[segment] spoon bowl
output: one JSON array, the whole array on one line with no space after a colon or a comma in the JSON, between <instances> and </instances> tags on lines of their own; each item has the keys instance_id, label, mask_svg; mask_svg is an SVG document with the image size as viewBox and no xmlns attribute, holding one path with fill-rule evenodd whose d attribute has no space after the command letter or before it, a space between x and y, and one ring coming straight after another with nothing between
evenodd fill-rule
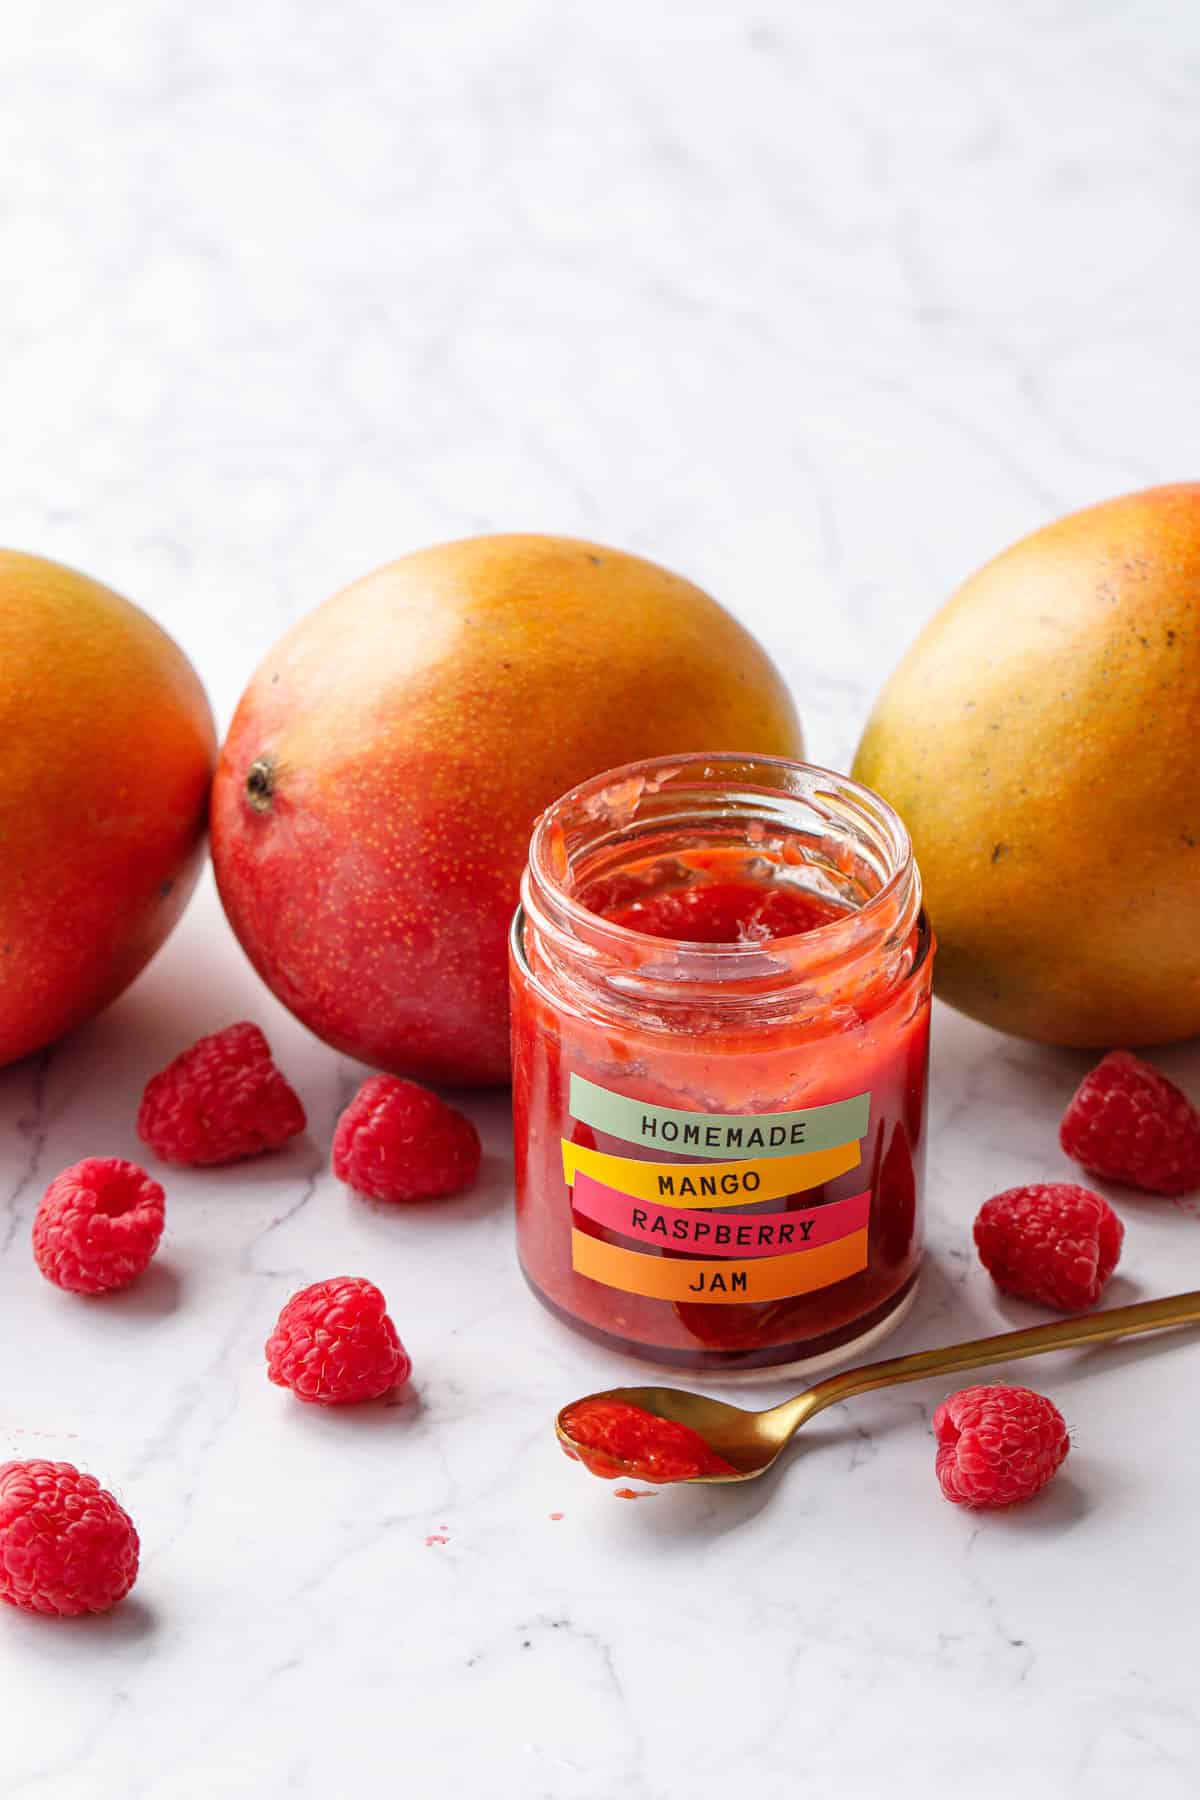
<instances>
[{"instance_id":1,"label":"spoon bowl","mask_svg":"<svg viewBox=\"0 0 1200 1800\"><path fill-rule=\"evenodd\" d=\"M595 1394L564 1407L556 1419L556 1434L567 1452L586 1462L590 1446L571 1435L568 1414L590 1402L622 1404L695 1431L713 1453L732 1466L730 1472L678 1476L683 1482L727 1485L752 1479L769 1469L803 1425L817 1413L857 1394L903 1383L1200 1321L1200 1290L1067 1319L882 1361L838 1373L772 1408L754 1412L716 1398L667 1386L620 1387ZM622 1464L610 1456L606 1459L633 1479L660 1480L632 1461Z\"/></svg>"},{"instance_id":2,"label":"spoon bowl","mask_svg":"<svg viewBox=\"0 0 1200 1800\"><path fill-rule=\"evenodd\" d=\"M619 1387L588 1396L586 1402L611 1402L632 1406L657 1418L674 1421L698 1433L716 1454L732 1465L736 1473L691 1477L687 1479L723 1484L760 1474L773 1462L786 1442L772 1422L774 1411L754 1412L711 1397L668 1386ZM564 1447L576 1454L578 1449L563 1419L570 1409L564 1407L556 1421L556 1434ZM645 1478L630 1464L629 1473Z\"/></svg>"}]
</instances>

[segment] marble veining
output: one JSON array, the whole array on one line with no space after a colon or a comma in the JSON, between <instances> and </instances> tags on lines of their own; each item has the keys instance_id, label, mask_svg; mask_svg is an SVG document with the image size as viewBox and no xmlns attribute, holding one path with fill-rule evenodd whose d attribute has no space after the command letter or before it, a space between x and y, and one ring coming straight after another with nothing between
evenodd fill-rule
<instances>
[{"instance_id":1,"label":"marble veining","mask_svg":"<svg viewBox=\"0 0 1200 1800\"><path fill-rule=\"evenodd\" d=\"M815 759L845 766L875 689L923 619L987 555L1061 511L1127 488L1196 474L1200 14L1184 0L1127 8L1028 0L1003 8L855 0L836 8L473 0L410 5L61 0L7 19L0 77L3 540L88 568L147 606L195 658L224 723L255 662L287 623L346 580L411 547L480 529L574 531L650 553L708 585L763 638L796 690ZM125 1497L144 1536L142 1579L113 1616L66 1627L13 1614L0 1618L0 1789L8 1800L345 1800L362 1792L532 1800L716 1800L736 1790L764 1796L1183 1800L1197 1780L1194 1342L1153 1340L1043 1362L1035 1378L1066 1410L1076 1447L1059 1481L1026 1513L972 1520L945 1506L933 1483L932 1384L867 1397L820 1417L780 1474L732 1495L696 1490L622 1503L559 1456L547 1426L562 1400L627 1375L628 1366L558 1330L525 1295L513 1259L507 1100L471 1101L487 1150L481 1185L465 1199L394 1216L349 1197L327 1172L331 1125L361 1072L311 1040L256 983L206 882L169 947L116 1008L52 1052L0 1074L0 1453L78 1459ZM32 1268L28 1227L45 1182L85 1153L138 1154L133 1122L142 1082L184 1042L239 1015L260 1020L309 1109L310 1132L281 1155L225 1173L172 1173L161 1258L125 1297L89 1304L48 1287ZM1064 1169L1054 1127L1084 1060L1008 1041L941 1011L934 1050L928 1272L897 1348L1003 1328L1035 1315L995 1296L969 1249L969 1219L989 1191ZM265 1381L261 1345L284 1298L307 1279L367 1272L383 1285L416 1366L411 1394L353 1417L302 1409ZM1196 1284L1197 1209L1120 1196L1129 1236L1114 1301ZM1200 1092L1200 1056L1186 1046L1163 1056L1168 1072Z\"/></svg>"}]
</instances>

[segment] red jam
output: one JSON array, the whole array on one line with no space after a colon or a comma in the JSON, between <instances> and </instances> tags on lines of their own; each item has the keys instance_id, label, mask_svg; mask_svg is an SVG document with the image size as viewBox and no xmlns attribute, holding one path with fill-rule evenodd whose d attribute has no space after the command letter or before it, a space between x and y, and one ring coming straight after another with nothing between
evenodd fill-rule
<instances>
[{"instance_id":1,"label":"red jam","mask_svg":"<svg viewBox=\"0 0 1200 1800\"><path fill-rule=\"evenodd\" d=\"M559 802L538 825L513 939L514 1111L519 1251L526 1278L546 1307L576 1329L651 1362L689 1369L765 1367L802 1361L852 1344L895 1316L913 1289L922 1253L921 1198L932 947L906 833L882 801L844 778L776 759L687 758L596 779Z\"/></svg>"},{"instance_id":2,"label":"red jam","mask_svg":"<svg viewBox=\"0 0 1200 1800\"><path fill-rule=\"evenodd\" d=\"M759 943L807 932L832 921L843 910L828 901L794 888L781 889L762 879L719 879L697 869L693 884L657 888L638 897L617 898L608 892L580 895L582 905L624 928L659 938L714 944ZM684 858L683 867L690 867L691 859Z\"/></svg>"},{"instance_id":3,"label":"red jam","mask_svg":"<svg viewBox=\"0 0 1200 1800\"><path fill-rule=\"evenodd\" d=\"M661 1485L706 1476L737 1474L735 1467L717 1454L700 1434L683 1424L659 1417L631 1404L597 1397L583 1400L565 1409L560 1421L566 1454L581 1462L593 1474L606 1479L621 1476Z\"/></svg>"}]
</instances>

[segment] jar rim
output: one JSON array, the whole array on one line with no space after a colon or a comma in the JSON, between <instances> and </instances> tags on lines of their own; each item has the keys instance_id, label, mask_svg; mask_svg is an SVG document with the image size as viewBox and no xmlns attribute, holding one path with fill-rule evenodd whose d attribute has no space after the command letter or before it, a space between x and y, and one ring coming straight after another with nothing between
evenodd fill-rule
<instances>
[{"instance_id":1,"label":"jar rim","mask_svg":"<svg viewBox=\"0 0 1200 1800\"><path fill-rule=\"evenodd\" d=\"M726 979L762 966L764 951L778 959L802 948L807 966L861 950L863 936L874 937L898 911L915 916L920 909L920 888L909 833L901 818L884 798L846 774L797 759L753 753L717 752L648 758L617 766L576 785L543 812L533 827L523 902L525 911L542 914L538 923L603 953L607 948L621 961L621 949L698 961ZM886 861L886 877L859 907L799 933L756 941L715 942L661 937L610 920L584 906L564 884L563 854L555 857L556 833L573 807L584 814L627 803L631 823L643 794L658 794L675 781L704 772L714 786L740 779L743 790L799 805L834 797L856 815L860 831L870 830ZM555 918L547 919L545 905L534 904L534 895L550 902ZM774 785L761 779L774 773L780 778ZM685 779L676 792L688 791Z\"/></svg>"}]
</instances>

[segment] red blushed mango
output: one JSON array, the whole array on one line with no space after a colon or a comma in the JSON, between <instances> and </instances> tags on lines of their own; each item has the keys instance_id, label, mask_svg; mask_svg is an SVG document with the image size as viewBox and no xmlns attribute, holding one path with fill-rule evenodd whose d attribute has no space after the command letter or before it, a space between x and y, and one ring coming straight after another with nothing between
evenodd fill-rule
<instances>
[{"instance_id":1,"label":"red blushed mango","mask_svg":"<svg viewBox=\"0 0 1200 1800\"><path fill-rule=\"evenodd\" d=\"M94 1014L122 991L161 945L182 911L199 871L215 745L212 717L201 684L181 651L151 619L112 590L56 563L22 553L0 550L0 1066L39 1049Z\"/></svg>"},{"instance_id":2,"label":"red blushed mango","mask_svg":"<svg viewBox=\"0 0 1200 1800\"><path fill-rule=\"evenodd\" d=\"M1088 1048L1150 1044L1192 1037L1200 1026L1200 483L1180 483L1118 498L1061 519L1006 550L968 580L918 637L876 703L855 758L854 775L893 804L910 830L939 947L935 990L954 1007L1001 1030L1058 1045Z\"/></svg>"},{"instance_id":3,"label":"red blushed mango","mask_svg":"<svg viewBox=\"0 0 1200 1800\"><path fill-rule=\"evenodd\" d=\"M642 757L711 749L801 755L801 731L788 693L762 649L717 603L681 577L643 559L573 539L507 534L460 541L411 554L350 586L297 625L264 661L239 705L220 759L212 810L213 854L222 900L242 944L271 989L313 1032L341 1050L398 1074L473 1086L503 1082L509 1069L506 944L533 822L555 798L591 774Z\"/></svg>"}]
</instances>

